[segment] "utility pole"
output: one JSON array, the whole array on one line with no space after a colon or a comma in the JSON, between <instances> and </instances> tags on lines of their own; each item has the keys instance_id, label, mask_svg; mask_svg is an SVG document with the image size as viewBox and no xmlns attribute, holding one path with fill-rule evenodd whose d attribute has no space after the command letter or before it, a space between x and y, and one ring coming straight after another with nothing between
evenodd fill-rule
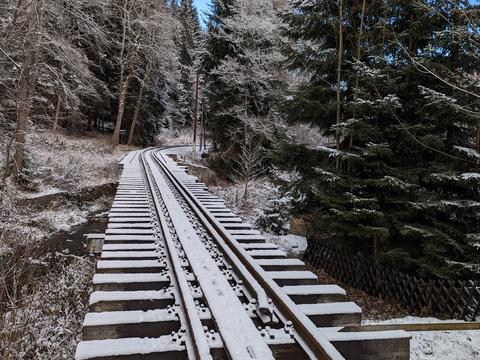
<instances>
[{"instance_id":1,"label":"utility pole","mask_svg":"<svg viewBox=\"0 0 480 360\"><path fill-rule=\"evenodd\" d=\"M202 147L204 138L203 123L204 119L203 112L203 101L202 104L200 106L200 132L199 141L200 145L199 147L200 151L202 151Z\"/></svg>"},{"instance_id":2,"label":"utility pole","mask_svg":"<svg viewBox=\"0 0 480 360\"><path fill-rule=\"evenodd\" d=\"M196 138L197 126L198 112L199 92L199 73L197 70L196 75L195 96L195 105L193 121L193 134L192 155L192 160L195 161L196 159Z\"/></svg>"},{"instance_id":3,"label":"utility pole","mask_svg":"<svg viewBox=\"0 0 480 360\"><path fill-rule=\"evenodd\" d=\"M207 125L206 126L207 119L207 115L205 107L204 98L202 101L202 109L203 127L203 136L204 148L205 152L207 150L206 143Z\"/></svg>"}]
</instances>

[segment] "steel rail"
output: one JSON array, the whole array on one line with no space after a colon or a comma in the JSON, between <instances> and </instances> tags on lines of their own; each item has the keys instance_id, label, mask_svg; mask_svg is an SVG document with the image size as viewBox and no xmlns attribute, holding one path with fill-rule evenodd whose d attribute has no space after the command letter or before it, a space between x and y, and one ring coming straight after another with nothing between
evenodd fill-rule
<instances>
[{"instance_id":1,"label":"steel rail","mask_svg":"<svg viewBox=\"0 0 480 360\"><path fill-rule=\"evenodd\" d=\"M175 177L166 164L165 155L161 154L158 155L158 150L154 150L155 157L162 168L180 193L189 204L194 212L206 227L207 221L218 235L222 238L232 251L242 262L245 267L271 298L274 304L285 318L292 322L294 328L308 347L310 351L317 359L324 360L344 360L344 358L326 337L322 334L308 317L298 309L295 303L283 292L281 288L274 280L270 278L265 270L258 265L245 249L241 248L236 240L229 234L225 230L222 224L213 217L206 207L199 203L195 197L187 187Z\"/></svg>"},{"instance_id":2,"label":"steel rail","mask_svg":"<svg viewBox=\"0 0 480 360\"><path fill-rule=\"evenodd\" d=\"M183 270L171 236L167 222L161 210L161 206L157 196L153 189L156 184L151 172L151 170L145 158L145 152L141 152L141 159L142 169L149 185L148 188L155 206L155 211L160 222L173 269L173 274L178 287L182 302L182 308L185 314L191 337L191 343L195 352L195 358L201 360L212 360L210 349L206 335L203 330L203 326L196 310L196 306Z\"/></svg>"},{"instance_id":3,"label":"steel rail","mask_svg":"<svg viewBox=\"0 0 480 360\"><path fill-rule=\"evenodd\" d=\"M173 214L171 219L172 225L176 227L179 242L183 247L183 251L198 282L223 342L228 358L236 360L256 359L273 360L273 355L269 347L251 319L248 313L244 311L244 306L213 258L209 253L206 247L199 244L200 239L195 226L197 220L189 219L190 210L186 210L185 205L188 207L174 185L163 170L154 159L150 153L148 158L151 165L156 183L161 185L160 192L166 210Z\"/></svg>"},{"instance_id":4,"label":"steel rail","mask_svg":"<svg viewBox=\"0 0 480 360\"><path fill-rule=\"evenodd\" d=\"M224 255L227 259L237 270L249 291L255 295L258 303L258 308L262 317L262 321L266 322L272 319L272 308L271 303L265 291L258 282L251 274L239 258L230 248L221 237L213 228L209 222L205 218L203 214L196 212L195 213L200 219L202 224L206 227L210 234L214 239L216 243L221 249ZM192 200L182 195L189 205L192 207ZM156 159L159 164L160 159L155 155ZM268 320L264 318L266 317L270 318Z\"/></svg>"}]
</instances>

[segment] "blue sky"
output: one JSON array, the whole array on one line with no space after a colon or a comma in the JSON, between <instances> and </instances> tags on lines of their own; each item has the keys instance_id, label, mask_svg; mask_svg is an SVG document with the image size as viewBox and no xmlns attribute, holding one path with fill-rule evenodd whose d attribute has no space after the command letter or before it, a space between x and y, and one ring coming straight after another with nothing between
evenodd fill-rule
<instances>
[{"instance_id":1,"label":"blue sky","mask_svg":"<svg viewBox=\"0 0 480 360\"><path fill-rule=\"evenodd\" d=\"M194 0L194 3L198 10L199 15L202 20L205 20L204 12L209 10L209 8L210 0Z\"/></svg>"}]
</instances>

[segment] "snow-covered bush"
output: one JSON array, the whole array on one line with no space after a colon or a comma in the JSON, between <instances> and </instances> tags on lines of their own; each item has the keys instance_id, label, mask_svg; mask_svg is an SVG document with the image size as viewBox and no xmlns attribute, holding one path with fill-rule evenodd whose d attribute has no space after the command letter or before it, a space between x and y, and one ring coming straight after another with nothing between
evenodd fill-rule
<instances>
[{"instance_id":1,"label":"snow-covered bush","mask_svg":"<svg viewBox=\"0 0 480 360\"><path fill-rule=\"evenodd\" d=\"M290 211L290 197L282 192L278 187L272 185L271 195L261 207L256 209L258 218L255 224L259 228L277 235L286 235L289 229Z\"/></svg>"},{"instance_id":2,"label":"snow-covered bush","mask_svg":"<svg viewBox=\"0 0 480 360\"><path fill-rule=\"evenodd\" d=\"M282 192L281 189L266 177L255 180L249 185L249 193L247 198L244 197L244 188L242 183L234 183L227 186L222 186L210 187L209 190L225 200L226 204L231 208L246 221L264 230L278 235L282 235L288 233L290 214L289 216L290 199L289 195Z\"/></svg>"}]
</instances>

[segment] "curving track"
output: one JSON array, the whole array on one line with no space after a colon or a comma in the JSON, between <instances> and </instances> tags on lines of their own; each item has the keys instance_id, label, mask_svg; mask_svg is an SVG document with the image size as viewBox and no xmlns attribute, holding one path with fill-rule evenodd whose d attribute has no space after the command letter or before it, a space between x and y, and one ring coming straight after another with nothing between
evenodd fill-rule
<instances>
[{"instance_id":1,"label":"curving track","mask_svg":"<svg viewBox=\"0 0 480 360\"><path fill-rule=\"evenodd\" d=\"M83 326L83 340L77 347L76 359L236 359L409 359L409 335L402 331L366 331L346 332L341 330L346 326L360 325L362 311L356 304L346 301L345 291L336 285L316 285L317 279L299 259L290 259L273 244L268 244L258 231L253 229L225 207L222 200L208 193L205 186L167 155L170 150L151 149L131 153L122 160L123 171L111 211L102 252L93 281L94 291L90 298L90 312L86 315Z\"/></svg>"}]
</instances>

